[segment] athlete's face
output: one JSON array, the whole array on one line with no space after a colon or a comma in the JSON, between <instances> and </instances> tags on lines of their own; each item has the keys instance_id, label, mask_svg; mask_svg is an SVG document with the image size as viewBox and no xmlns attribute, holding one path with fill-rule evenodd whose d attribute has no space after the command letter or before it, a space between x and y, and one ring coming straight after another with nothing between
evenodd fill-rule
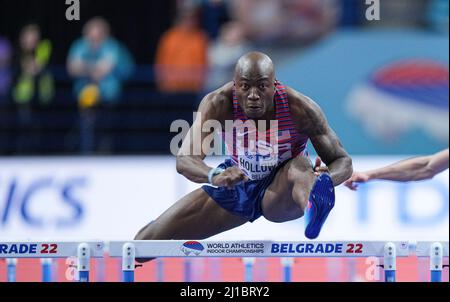
<instances>
[{"instance_id":1,"label":"athlete's face","mask_svg":"<svg viewBox=\"0 0 450 302\"><path fill-rule=\"evenodd\" d=\"M265 72L248 70L248 71L238 72L235 77L236 95L240 106L248 117L252 119L257 119L266 118L269 111L273 109L273 100L275 92L275 80L273 72Z\"/></svg>"}]
</instances>

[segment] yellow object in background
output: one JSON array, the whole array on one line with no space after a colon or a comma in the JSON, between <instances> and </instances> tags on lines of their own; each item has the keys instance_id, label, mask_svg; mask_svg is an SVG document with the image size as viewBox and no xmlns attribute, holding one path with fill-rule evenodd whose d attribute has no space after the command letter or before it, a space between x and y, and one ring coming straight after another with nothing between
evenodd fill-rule
<instances>
[{"instance_id":1,"label":"yellow object in background","mask_svg":"<svg viewBox=\"0 0 450 302\"><path fill-rule=\"evenodd\" d=\"M41 41L37 47L36 52L36 61L39 65L44 66L48 64L51 56L52 50L52 45L50 41L48 40L43 40L45 41Z\"/></svg>"},{"instance_id":2,"label":"yellow object in background","mask_svg":"<svg viewBox=\"0 0 450 302\"><path fill-rule=\"evenodd\" d=\"M16 103L21 104L28 104L31 100L32 99L35 92L35 84L32 77L27 75L22 75L19 79L16 86L14 87L12 95Z\"/></svg>"},{"instance_id":3,"label":"yellow object in background","mask_svg":"<svg viewBox=\"0 0 450 302\"><path fill-rule=\"evenodd\" d=\"M90 108L94 106L98 103L100 94L98 87L95 85L87 85L81 92L79 96L79 106L84 109L86 109Z\"/></svg>"}]
</instances>

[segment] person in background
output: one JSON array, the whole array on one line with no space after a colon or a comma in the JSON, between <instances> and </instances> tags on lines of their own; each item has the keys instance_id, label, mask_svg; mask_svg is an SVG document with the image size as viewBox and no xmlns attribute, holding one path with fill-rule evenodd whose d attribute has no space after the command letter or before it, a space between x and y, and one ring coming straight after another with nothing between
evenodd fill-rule
<instances>
[{"instance_id":1,"label":"person in background","mask_svg":"<svg viewBox=\"0 0 450 302\"><path fill-rule=\"evenodd\" d=\"M97 105L101 104L103 108L104 121L107 128L113 120L112 116L115 106L119 100L121 95L123 82L133 75L134 67L134 60L126 47L111 36L111 31L109 23L101 17L96 17L86 23L83 30L83 37L73 43L69 52L67 64L67 68L70 75L75 78L74 91L79 103L81 121L80 126L80 149L83 154L89 154L96 148L95 127L98 116ZM111 152L114 147L113 137L109 135L105 135L99 141L101 152Z\"/></svg>"},{"instance_id":2,"label":"person in background","mask_svg":"<svg viewBox=\"0 0 450 302\"><path fill-rule=\"evenodd\" d=\"M8 106L9 96L12 79L11 63L12 55L12 50L10 42L7 39L0 36L0 141L0 145L7 147L11 146L12 135L11 132L6 129L14 124L10 122L8 118L9 113ZM0 153L3 154L9 152L3 149L10 149L0 147Z\"/></svg>"},{"instance_id":3,"label":"person in background","mask_svg":"<svg viewBox=\"0 0 450 302\"><path fill-rule=\"evenodd\" d=\"M219 37L222 26L226 23L230 21L229 9L227 0L202 0L201 4L202 16L202 21L203 27L206 31L210 40L215 40Z\"/></svg>"},{"instance_id":4,"label":"person in background","mask_svg":"<svg viewBox=\"0 0 450 302\"><path fill-rule=\"evenodd\" d=\"M204 85L205 77L205 73L207 69L207 58L208 40L206 34L199 26L198 10L193 8L185 9L180 10L175 26L165 32L160 40L156 57L156 83L160 92L171 93L196 93L200 92Z\"/></svg>"},{"instance_id":5,"label":"person in background","mask_svg":"<svg viewBox=\"0 0 450 302\"><path fill-rule=\"evenodd\" d=\"M244 30L239 22L228 22L221 28L219 37L217 41L213 42L209 48L208 55L208 59L209 71L205 87L207 92L208 91L214 90L226 83L229 78L231 78L234 72L235 63L241 56L250 51L251 47L246 39Z\"/></svg>"},{"instance_id":6,"label":"person in background","mask_svg":"<svg viewBox=\"0 0 450 302\"><path fill-rule=\"evenodd\" d=\"M287 29L282 27L283 21L287 16L283 13L283 4L284 0L275 1L269 0L249 0L243 1L235 0L231 2L230 8L233 19L241 23L246 32L247 37L254 42L263 45L275 42L280 35L280 31L283 32Z\"/></svg>"},{"instance_id":7,"label":"person in background","mask_svg":"<svg viewBox=\"0 0 450 302\"><path fill-rule=\"evenodd\" d=\"M89 101L115 102L119 100L121 93L123 81L129 78L132 74L134 67L134 63L133 59L128 51L124 46L111 36L110 26L107 21L100 17L96 17L85 24L83 31L83 37L72 44L69 53L67 67L69 74L76 79L74 88L76 96L79 98L80 105L88 107L93 105ZM98 94L99 99L86 97L86 95L93 96L91 95ZM98 88L98 93L92 92Z\"/></svg>"},{"instance_id":8,"label":"person in background","mask_svg":"<svg viewBox=\"0 0 450 302\"><path fill-rule=\"evenodd\" d=\"M39 26L35 24L31 24L24 27L20 34L16 60L15 59L16 79L12 94L15 102L19 105L27 106L34 101L42 105L48 104L53 99L54 93L54 84L53 77L48 69L48 65L52 54L52 45L50 41L41 39L41 31Z\"/></svg>"},{"instance_id":9,"label":"person in background","mask_svg":"<svg viewBox=\"0 0 450 302\"><path fill-rule=\"evenodd\" d=\"M6 38L0 37L0 102L6 98L9 93L12 80L11 65L12 54L12 50L11 46L9 42Z\"/></svg>"},{"instance_id":10,"label":"person in background","mask_svg":"<svg viewBox=\"0 0 450 302\"><path fill-rule=\"evenodd\" d=\"M339 12L338 0L279 0L275 1L269 0L250 0L242 1L236 0L231 2L231 12L234 19L240 22L243 26L249 39L255 43L265 45L279 43L291 45L300 45L305 46L323 37L334 29L338 22Z\"/></svg>"},{"instance_id":11,"label":"person in background","mask_svg":"<svg viewBox=\"0 0 450 302\"><path fill-rule=\"evenodd\" d=\"M33 146L40 141L39 137L41 132L40 125L40 120L35 118L36 109L50 104L54 96L54 82L53 77L48 67L52 53L52 43L48 40L41 39L41 28L36 24L31 24L24 27L20 32L18 49L15 51L14 68L14 83L12 89L12 98L16 106L16 119L18 128L22 130L16 137L16 152L19 154L24 154L32 152Z\"/></svg>"}]
</instances>

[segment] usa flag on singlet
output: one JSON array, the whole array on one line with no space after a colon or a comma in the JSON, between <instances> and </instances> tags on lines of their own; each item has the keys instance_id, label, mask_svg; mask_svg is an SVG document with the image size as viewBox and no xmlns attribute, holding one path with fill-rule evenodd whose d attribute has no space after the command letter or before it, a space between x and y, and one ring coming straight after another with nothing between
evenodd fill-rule
<instances>
[{"instance_id":1,"label":"usa flag on singlet","mask_svg":"<svg viewBox=\"0 0 450 302\"><path fill-rule=\"evenodd\" d=\"M309 138L305 135L298 132L292 119L287 95L285 87L282 83L276 81L276 92L274 97L275 109L275 120L270 123L264 123L266 128L260 127L256 128L255 124L247 117L238 103L235 91L233 89L233 118L234 126L232 132L223 131L223 137L227 149L227 153L231 158L234 164L240 167L249 178L253 180L259 180L269 175L276 167L284 162L300 155L306 155L306 149Z\"/></svg>"}]
</instances>

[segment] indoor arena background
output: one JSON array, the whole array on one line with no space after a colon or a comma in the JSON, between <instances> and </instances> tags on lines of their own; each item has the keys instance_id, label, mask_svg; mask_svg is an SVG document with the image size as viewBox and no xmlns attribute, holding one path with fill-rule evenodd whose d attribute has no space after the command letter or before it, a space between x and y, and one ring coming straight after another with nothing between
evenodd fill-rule
<instances>
[{"instance_id":1,"label":"indoor arena background","mask_svg":"<svg viewBox=\"0 0 450 302\"><path fill-rule=\"evenodd\" d=\"M369 7L363 0L175 0L159 1L133 0L127 1L81 0L80 21L67 21L65 1L0 0L0 240L129 240L144 225L157 217L183 195L198 187L176 173L174 156L170 154L170 142L177 133L170 131L172 121L184 120L192 124L193 114L204 95L231 80L233 67L240 55L252 50L262 51L273 57L278 80L309 96L321 106L331 125L354 160L354 168L359 171L382 166L413 156L426 155L448 148L449 132L448 64L449 60L449 4L447 0L392 0L380 2L380 20L370 20ZM447 171L431 180L417 183L374 182L361 186L358 192L338 187L336 206L322 232L320 240L449 240L449 176ZM113 57L118 70L107 75L102 87L83 90L69 66L77 51L76 41L83 36L85 24L96 17L110 25L110 38L121 51ZM296 259L292 281L368 281L366 259ZM261 219L213 238L220 240L304 240L303 219L278 225ZM193 281L244 281L244 268L241 259L193 259ZM183 259L161 259L136 271L137 281L183 281ZM427 281L428 277L426 259L399 259L398 281ZM117 259L93 260L92 279L96 281L119 281L121 265ZM282 281L282 271L279 259L257 259L254 273L254 281ZM40 260L19 260L17 281L39 281ZM41 64L36 72L27 67L27 35L35 34L39 31L33 53ZM59 260L54 267L56 280L70 281L67 265L70 260ZM6 281L5 262L0 259L0 281ZM219 163L220 157L206 160L212 165ZM309 146L311 158L315 158L315 151ZM448 268L443 278L448 281ZM101 100L93 104L96 95Z\"/></svg>"}]
</instances>

